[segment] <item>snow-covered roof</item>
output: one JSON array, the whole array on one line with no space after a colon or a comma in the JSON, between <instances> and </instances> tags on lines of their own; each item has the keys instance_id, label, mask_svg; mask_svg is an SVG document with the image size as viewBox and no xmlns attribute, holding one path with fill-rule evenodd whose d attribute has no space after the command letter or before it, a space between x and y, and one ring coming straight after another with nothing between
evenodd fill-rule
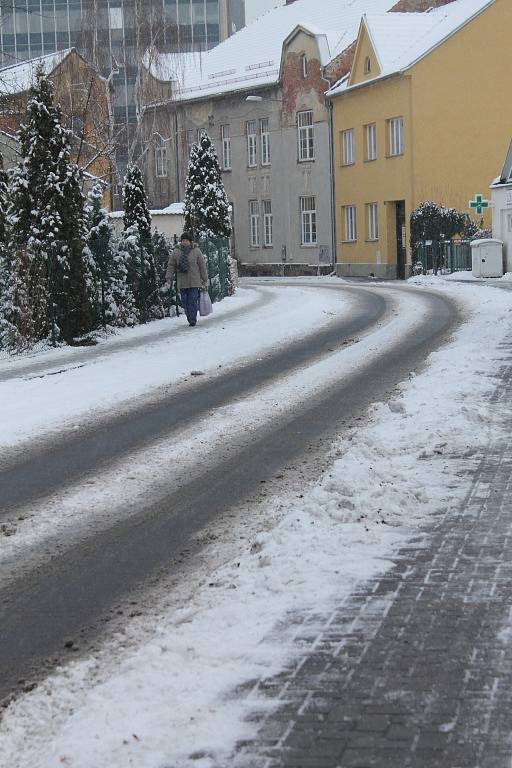
<instances>
[{"instance_id":1,"label":"snow-covered roof","mask_svg":"<svg viewBox=\"0 0 512 768\"><path fill-rule=\"evenodd\" d=\"M46 75L51 74L75 48L70 48L35 58L0 69L0 95L20 93L29 90L33 83L37 69L41 67Z\"/></svg>"},{"instance_id":2,"label":"snow-covered roof","mask_svg":"<svg viewBox=\"0 0 512 768\"><path fill-rule=\"evenodd\" d=\"M184 215L185 205L183 202L175 202L161 209L150 210L150 216L169 215ZM123 218L124 214L124 210L119 210L117 211L109 212L109 217L116 219Z\"/></svg>"},{"instance_id":3,"label":"snow-covered roof","mask_svg":"<svg viewBox=\"0 0 512 768\"><path fill-rule=\"evenodd\" d=\"M356 39L362 14L366 12L383 13L395 5L397 0L297 0L291 4L270 10L214 48L204 53L172 54L163 54L154 58L148 65L153 76L162 81L175 81L176 98L184 100L196 99L238 90L249 90L278 83L283 43L297 27L301 27L317 38L322 59L321 64L325 65L348 47Z\"/></svg>"},{"instance_id":4,"label":"snow-covered roof","mask_svg":"<svg viewBox=\"0 0 512 768\"><path fill-rule=\"evenodd\" d=\"M409 68L455 33L488 7L496 0L455 0L447 5L421 13L417 12L407 13L365 13L362 19L362 24L365 28L372 43L378 61L380 72L378 76L353 85L347 80L338 82L329 92L330 96L354 87L359 87Z\"/></svg>"}]
</instances>

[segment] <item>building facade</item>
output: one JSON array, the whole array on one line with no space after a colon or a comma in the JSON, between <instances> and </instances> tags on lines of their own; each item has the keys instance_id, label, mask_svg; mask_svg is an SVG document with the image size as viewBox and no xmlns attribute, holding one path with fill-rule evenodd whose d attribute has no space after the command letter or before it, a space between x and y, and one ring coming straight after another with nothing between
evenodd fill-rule
<instances>
[{"instance_id":1,"label":"building facade","mask_svg":"<svg viewBox=\"0 0 512 768\"><path fill-rule=\"evenodd\" d=\"M0 67L5 67L57 51L75 47L111 83L113 132L117 136L118 158L121 175L128 156L136 156L134 145L138 110L141 102L140 83L141 62L148 49L171 50L207 50L226 38L245 23L244 0L2 0L0 11Z\"/></svg>"},{"instance_id":2,"label":"building facade","mask_svg":"<svg viewBox=\"0 0 512 768\"><path fill-rule=\"evenodd\" d=\"M332 265L332 227L329 161L329 116L324 97L325 86L315 36L298 28L286 43L283 56L283 78L276 86L250 89L209 98L186 101L149 110L146 121L149 150L144 157L148 196L153 207L165 206L170 199L183 200L190 150L203 129L214 140L225 186L233 211L233 252L242 264Z\"/></svg>"},{"instance_id":3,"label":"building facade","mask_svg":"<svg viewBox=\"0 0 512 768\"><path fill-rule=\"evenodd\" d=\"M189 152L199 130L206 130L216 144L225 186L233 207L234 254L245 265L269 265L296 265L333 268L333 231L330 115L324 92L351 68L353 45L362 13L370 8L383 13L396 4L387 0L326 0L320 5L314 0L299 0L291 5L274 9L196 61L168 61L150 72L162 91L167 84L169 93L147 107L144 134L147 150L144 159L147 190L153 205L162 206L183 198Z\"/></svg>"},{"instance_id":4,"label":"building facade","mask_svg":"<svg viewBox=\"0 0 512 768\"><path fill-rule=\"evenodd\" d=\"M498 83L507 81L512 69L508 53L508 30L512 22L512 5L506 0L459 0L426 14L389 14L384 17L367 15L362 21L351 76L332 90L336 203L337 272L341 275L401 277L408 275L412 257L410 245L410 214L419 204L428 200L469 213L469 202L477 193L484 193L509 144L512 106L500 97ZM467 51L486 50L480 67L477 88L467 63ZM483 213L484 225L490 225L490 212ZM388 45L392 39L399 48Z\"/></svg>"},{"instance_id":5,"label":"building facade","mask_svg":"<svg viewBox=\"0 0 512 768\"><path fill-rule=\"evenodd\" d=\"M154 206L165 206L171 201L183 199L189 151L199 129L207 131L216 144L225 186L233 207L234 253L241 263L262 273L286 265L286 272L313 267L333 268L335 256L332 125L326 91L351 69L361 15L369 9L381 14L399 8L426 10L426 0L401 0L399 4L385 0L325 0L321 5L314 0L300 0L273 10L198 60L166 61L150 71L159 94L146 110L144 137L147 149L144 158L147 191Z\"/></svg>"},{"instance_id":6,"label":"building facade","mask_svg":"<svg viewBox=\"0 0 512 768\"><path fill-rule=\"evenodd\" d=\"M88 183L93 179L100 179L106 190L112 188L113 153L110 138L108 84L88 62L73 48L51 54L3 69L0 76L2 87L0 91L0 143L6 166L11 167L18 159L18 143L15 134L25 119L30 90L37 70L42 70L54 84L55 101L61 106L63 123L71 131L71 148L73 158L87 175ZM104 201L107 208L113 204L109 193Z\"/></svg>"}]
</instances>

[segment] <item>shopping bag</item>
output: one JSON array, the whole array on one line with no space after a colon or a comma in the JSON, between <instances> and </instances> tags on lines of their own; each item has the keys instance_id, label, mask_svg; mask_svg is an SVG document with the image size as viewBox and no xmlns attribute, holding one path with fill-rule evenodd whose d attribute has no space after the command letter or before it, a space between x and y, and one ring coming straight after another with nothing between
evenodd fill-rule
<instances>
[{"instance_id":1,"label":"shopping bag","mask_svg":"<svg viewBox=\"0 0 512 768\"><path fill-rule=\"evenodd\" d=\"M205 290L200 292L199 309L200 316L207 316L213 312L212 302L209 296L208 291Z\"/></svg>"}]
</instances>

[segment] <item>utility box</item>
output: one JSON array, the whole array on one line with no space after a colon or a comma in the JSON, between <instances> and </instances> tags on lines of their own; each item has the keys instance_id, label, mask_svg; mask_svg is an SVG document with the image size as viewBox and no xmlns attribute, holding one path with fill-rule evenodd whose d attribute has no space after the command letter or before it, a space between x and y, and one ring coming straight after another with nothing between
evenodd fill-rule
<instances>
[{"instance_id":1,"label":"utility box","mask_svg":"<svg viewBox=\"0 0 512 768\"><path fill-rule=\"evenodd\" d=\"M472 257L472 273L474 277L481 278L503 277L503 242L496 239L483 239L471 241Z\"/></svg>"}]
</instances>

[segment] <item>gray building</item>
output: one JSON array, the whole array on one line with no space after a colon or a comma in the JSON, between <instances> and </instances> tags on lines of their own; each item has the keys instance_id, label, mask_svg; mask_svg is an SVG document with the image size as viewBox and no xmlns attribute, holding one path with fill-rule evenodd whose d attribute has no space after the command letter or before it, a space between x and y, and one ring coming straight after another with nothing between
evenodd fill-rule
<instances>
[{"instance_id":1,"label":"gray building","mask_svg":"<svg viewBox=\"0 0 512 768\"><path fill-rule=\"evenodd\" d=\"M0 7L0 67L6 67L19 62L57 51L74 47L87 58L112 85L113 134L118 138L118 160L122 171L132 141L134 128L137 117L137 107L140 101L140 64L147 49L200 51L209 50L245 24L244 0L2 0Z\"/></svg>"},{"instance_id":2,"label":"gray building","mask_svg":"<svg viewBox=\"0 0 512 768\"><path fill-rule=\"evenodd\" d=\"M149 68L154 92L144 115L145 177L151 204L158 208L183 198L188 155L199 130L206 130L216 144L226 189L233 206L234 254L249 272L284 272L307 272L309 265L331 267L335 251L331 157L331 119L324 92L349 71L361 16L366 11L385 12L395 4L386 0L299 0L291 5L276 8L204 55L188 57L163 56Z\"/></svg>"}]
</instances>

